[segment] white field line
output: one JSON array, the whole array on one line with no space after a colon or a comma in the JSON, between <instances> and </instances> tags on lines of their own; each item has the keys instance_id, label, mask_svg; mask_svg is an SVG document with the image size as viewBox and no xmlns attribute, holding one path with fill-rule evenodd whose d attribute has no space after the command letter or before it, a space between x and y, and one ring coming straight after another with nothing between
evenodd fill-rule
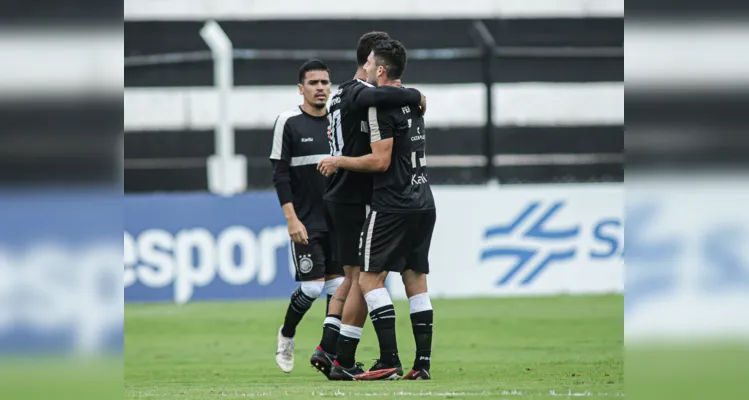
<instances>
[{"instance_id":1,"label":"white field line","mask_svg":"<svg viewBox=\"0 0 749 400\"><path fill-rule=\"evenodd\" d=\"M549 396L550 397L564 397L568 398L573 397L625 397L625 393L606 393L585 391L583 392L572 392L574 391L559 392L550 389L547 393L529 392L525 392L517 390L487 391L463 392L438 392L426 391L414 392L408 391L376 392L346 391L337 390L333 391L314 391L309 394L313 397L345 397L349 396L362 397L402 397L400 396L421 397L472 396L476 397L480 396L493 397L499 396L524 397L530 396L537 397ZM270 397L275 393L267 392L252 393L230 392L223 391L216 394L217 397L239 397L243 398ZM150 391L127 392L129 397L160 397L168 395L166 394L161 394ZM282 395L279 391L274 395ZM290 395L286 391L283 395Z\"/></svg>"},{"instance_id":2,"label":"white field line","mask_svg":"<svg viewBox=\"0 0 749 400\"><path fill-rule=\"evenodd\" d=\"M272 396L272 392L248 393L230 392L226 392L222 391L219 395L219 393L213 395L219 397L241 397L245 398L264 397L268 397ZM139 398L142 397L155 397L172 396L175 394L171 393L170 394L164 393L162 394L151 391L131 391L126 393L126 396ZM284 395L288 395L287 391ZM276 395L280 395L280 393L276 393Z\"/></svg>"},{"instance_id":3,"label":"white field line","mask_svg":"<svg viewBox=\"0 0 749 400\"><path fill-rule=\"evenodd\" d=\"M343 397L350 396L373 397L394 397L405 396L428 397L465 396L515 396L519 397L530 396L571 397L590 397L594 396L601 397L625 397L624 393L617 393L581 392L558 392L550 389L547 393L534 393L515 390L490 391L470 392L414 392L406 391L370 393L364 392L346 392L339 390L330 392L316 391L311 393L312 396L321 397Z\"/></svg>"}]
</instances>

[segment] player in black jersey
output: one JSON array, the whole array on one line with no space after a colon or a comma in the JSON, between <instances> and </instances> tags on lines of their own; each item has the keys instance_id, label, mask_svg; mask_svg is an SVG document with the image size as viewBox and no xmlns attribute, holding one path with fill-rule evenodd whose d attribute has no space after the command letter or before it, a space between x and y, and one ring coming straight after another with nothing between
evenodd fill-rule
<instances>
[{"instance_id":1,"label":"player in black jersey","mask_svg":"<svg viewBox=\"0 0 749 400\"><path fill-rule=\"evenodd\" d=\"M355 353L367 315L366 305L358 285L359 259L358 250L361 230L366 218L372 194L372 179L371 174L345 170L340 170L333 175L324 197L327 216L335 253L343 266L346 278L341 288L350 287L344 304L340 334L336 337L333 332L316 351L311 362L326 374L331 369L324 356L330 357L335 354L337 363L348 368L355 368ZM356 157L370 153L368 116L367 111L370 106L389 107L400 107L409 106L415 108L425 105L423 97L418 91L387 87L377 88L365 82L366 72L363 67L372 48L378 43L390 39L386 32L370 32L360 37L357 48L357 71L354 79L339 86L330 103L330 143L331 155L341 155Z\"/></svg>"},{"instance_id":2,"label":"player in black jersey","mask_svg":"<svg viewBox=\"0 0 749 400\"><path fill-rule=\"evenodd\" d=\"M369 108L368 116L372 153L361 157L342 156L324 160L323 170L327 171L331 166L351 171L374 172L371 211L364 224L360 246L362 269L359 280L380 345L380 358L369 371L353 376L355 380L400 379L403 373L398 355L395 331L395 311L384 282L389 271L400 272L409 298L413 332L417 348L414 366L404 379L431 379L430 370L433 312L427 291L426 276L429 271L428 254L436 217L435 203L428 181L426 166L426 131L422 113L413 106L389 108ZM377 45L370 54L366 67L370 82L379 86L394 85L404 72L406 64L406 50L399 41L389 40Z\"/></svg>"},{"instance_id":3,"label":"player in black jersey","mask_svg":"<svg viewBox=\"0 0 749 400\"><path fill-rule=\"evenodd\" d=\"M302 65L298 74L298 88L303 97L303 104L279 115L275 123L273 142L270 158L273 165L273 178L279 200L288 224L293 259L296 269L296 279L302 283L292 294L283 325L279 330L276 362L283 372L291 372L294 361L294 338L298 324L325 287L329 306L331 297L343 280L343 272L331 253L330 239L324 213L322 196L326 186L326 179L315 170L318 161L327 156L329 148L327 134L329 124L326 107L331 85L328 68L321 60L310 60Z\"/></svg>"}]
</instances>

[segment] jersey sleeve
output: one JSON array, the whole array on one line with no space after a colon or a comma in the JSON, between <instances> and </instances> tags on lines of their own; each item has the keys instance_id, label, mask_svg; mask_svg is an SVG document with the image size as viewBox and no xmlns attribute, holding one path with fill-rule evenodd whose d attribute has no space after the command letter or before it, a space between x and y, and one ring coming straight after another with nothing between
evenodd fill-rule
<instances>
[{"instance_id":1,"label":"jersey sleeve","mask_svg":"<svg viewBox=\"0 0 749 400\"><path fill-rule=\"evenodd\" d=\"M365 87L360 90L354 99L354 105L361 108L370 107L390 108L395 107L401 107L409 105L418 106L421 100L421 94L418 90L410 88L404 88L392 86L383 86L379 87Z\"/></svg>"},{"instance_id":2,"label":"jersey sleeve","mask_svg":"<svg viewBox=\"0 0 749 400\"><path fill-rule=\"evenodd\" d=\"M374 142L395 137L394 136L394 132L395 126L393 121L386 112L379 110L375 107L370 107L368 110L368 117L370 137L370 142Z\"/></svg>"},{"instance_id":3,"label":"jersey sleeve","mask_svg":"<svg viewBox=\"0 0 749 400\"><path fill-rule=\"evenodd\" d=\"M287 118L278 117L274 125L273 143L270 156L269 158L273 160L283 160L290 163L291 157L291 134Z\"/></svg>"},{"instance_id":4,"label":"jersey sleeve","mask_svg":"<svg viewBox=\"0 0 749 400\"><path fill-rule=\"evenodd\" d=\"M279 202L282 206L293 201L290 172L290 164L286 160L271 159L273 170L273 180Z\"/></svg>"},{"instance_id":5,"label":"jersey sleeve","mask_svg":"<svg viewBox=\"0 0 749 400\"><path fill-rule=\"evenodd\" d=\"M292 194L290 172L291 150L291 132L287 122L289 118L283 118L283 114L277 118L274 127L273 142L270 157L273 168L273 179L280 205L292 202Z\"/></svg>"}]
</instances>

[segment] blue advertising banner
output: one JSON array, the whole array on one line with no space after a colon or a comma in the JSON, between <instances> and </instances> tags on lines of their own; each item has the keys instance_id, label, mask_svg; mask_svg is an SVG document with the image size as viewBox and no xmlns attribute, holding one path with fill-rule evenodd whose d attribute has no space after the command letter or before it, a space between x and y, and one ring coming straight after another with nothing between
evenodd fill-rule
<instances>
[{"instance_id":1,"label":"blue advertising banner","mask_svg":"<svg viewBox=\"0 0 749 400\"><path fill-rule=\"evenodd\" d=\"M226 300L288 297L296 286L289 258L289 240L285 220L274 191L263 191L229 197L201 194L127 196L124 202L124 281L126 302L142 302L165 301L181 303L199 300Z\"/></svg>"},{"instance_id":2,"label":"blue advertising banner","mask_svg":"<svg viewBox=\"0 0 749 400\"><path fill-rule=\"evenodd\" d=\"M121 194L106 190L44 190L0 193L0 353L20 355L29 354L75 354L121 353L123 344L123 295L121 266L122 250L119 236L122 224Z\"/></svg>"}]
</instances>

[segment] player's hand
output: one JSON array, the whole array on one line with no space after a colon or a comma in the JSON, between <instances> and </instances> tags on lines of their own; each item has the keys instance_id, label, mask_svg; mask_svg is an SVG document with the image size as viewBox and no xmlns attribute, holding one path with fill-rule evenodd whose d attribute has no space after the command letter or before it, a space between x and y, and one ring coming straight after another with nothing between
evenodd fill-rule
<instances>
[{"instance_id":1,"label":"player's hand","mask_svg":"<svg viewBox=\"0 0 749 400\"><path fill-rule=\"evenodd\" d=\"M291 239L294 243L301 244L308 244L308 235L305 227L299 219L295 219L288 222L288 229L289 235Z\"/></svg>"},{"instance_id":2,"label":"player's hand","mask_svg":"<svg viewBox=\"0 0 749 400\"><path fill-rule=\"evenodd\" d=\"M317 168L324 176L328 177L332 175L336 172L337 167L336 162L336 157L327 157L319 162Z\"/></svg>"},{"instance_id":3,"label":"player's hand","mask_svg":"<svg viewBox=\"0 0 749 400\"><path fill-rule=\"evenodd\" d=\"M420 107L422 115L425 115L427 107L427 101L426 97L422 92L421 97Z\"/></svg>"}]
</instances>

